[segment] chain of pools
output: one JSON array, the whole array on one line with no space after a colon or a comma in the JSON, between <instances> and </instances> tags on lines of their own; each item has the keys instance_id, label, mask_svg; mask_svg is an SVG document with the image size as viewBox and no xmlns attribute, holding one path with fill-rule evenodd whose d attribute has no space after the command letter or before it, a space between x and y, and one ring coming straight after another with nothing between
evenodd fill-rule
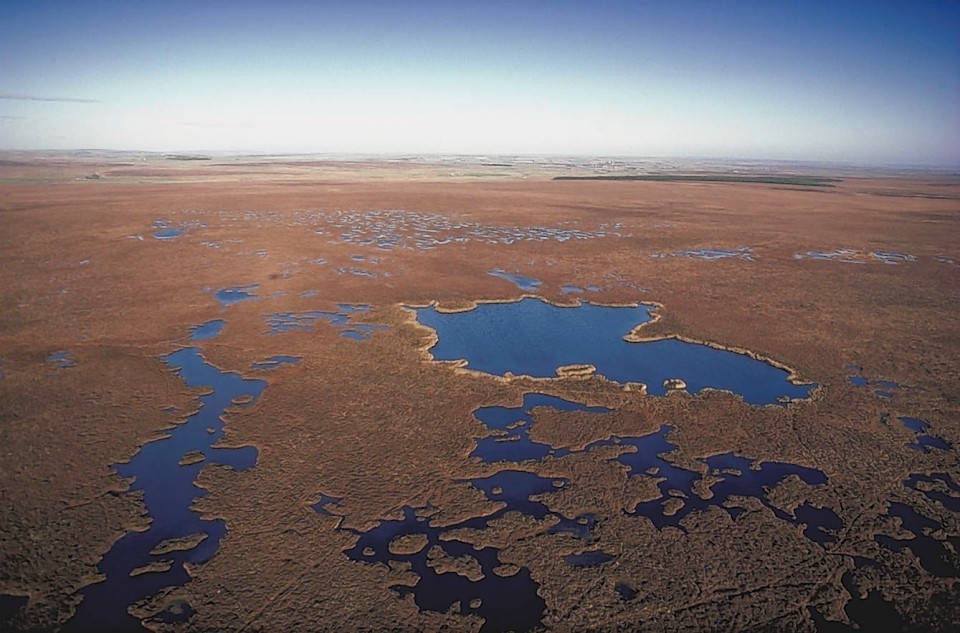
<instances>
[{"instance_id":1,"label":"chain of pools","mask_svg":"<svg viewBox=\"0 0 960 633\"><path fill-rule=\"evenodd\" d=\"M402 507L403 519L385 519L365 532L337 526L356 535L357 543L343 554L365 564L407 563L418 582L393 586L399 597L410 595L421 610L477 615L483 619L482 631L529 630L541 624L546 605L528 568L502 563L498 548L472 545L468 536L515 512L542 523L541 532L574 539L580 552L564 558L571 567L604 565L617 558L594 543L595 514L567 517L550 510L543 497L577 484L567 479L543 477L522 468L545 459L590 452L601 446L620 446L624 451L612 459L624 466L628 477L655 477L660 496L624 509L625 514L650 521L657 529L684 529L683 518L715 507L736 520L745 510L738 500L753 497L777 519L795 525L805 537L825 548L835 541L844 523L833 510L805 503L788 512L770 502L770 491L791 476L810 487L828 484L822 471L796 464L758 461L732 452L699 459L703 466L698 472L674 465L668 458L678 447L666 438L673 428L666 424L648 435L602 439L577 450L533 441L529 435L539 409L602 415L612 411L605 407L589 406L542 393L525 393L521 406L481 406L474 414L490 433L477 439L471 458L503 468L488 477L450 482L474 487L499 508L495 512L441 527L430 524L439 507ZM222 448L215 445L223 436L223 416L229 407L254 405L268 383L219 369L206 362L198 346L189 346L161 358L191 388L207 387L210 392L197 398L198 409L165 436L144 445L128 462L113 465L119 475L133 479L130 491L142 491L150 523L146 530L123 535L97 566L105 579L80 590L82 601L65 630L146 630L128 609L168 589L191 581L186 565L201 565L214 555L227 528L223 520L202 518L191 506L206 493L194 484L201 468L208 462L244 471L257 463L255 447ZM568 358L551 356L539 341L550 342L551 331L542 325L552 322L586 343L576 349L576 363L598 361L588 352L622 344L636 351L651 343L625 343L623 333L650 318L650 307L604 308L583 303L578 309L560 308L532 299L513 303L485 304L470 312L444 314L431 307L416 309L418 321L436 330L440 339L431 352L438 360L450 355L490 373L537 373L529 367L564 365ZM723 373L679 374L696 392L706 388L728 388L754 404L782 404L783 397L806 398L814 385L796 385L786 379L786 371L747 356L702 345L675 341L693 349L668 352L680 357L680 370L684 361L699 364L697 347L710 352L713 361L733 360L754 379L774 383L774 387L743 394ZM958 577L953 552L960 552L960 538L934 538L942 524L895 500L886 512L913 536L904 540L878 534L875 542L893 552L909 549L927 572L940 577ZM346 337L361 342L385 326L351 323L352 316L368 311L368 306L339 304L337 311L312 311L263 315L270 335L326 322ZM946 473L913 474L902 484L953 512L960 512L960 487ZM468 344L482 338L484 321L517 324L491 357ZM851 618L884 603L878 593L861 600L848 572L842 581L852 595L847 610ZM173 600L150 619L168 623L185 621L194 611L184 600ZM221 289L214 294L223 306L256 298L256 286ZM918 437L917 450L948 450L947 444L924 441L927 424L913 418L900 418ZM227 321L216 319L191 329L191 342L218 337ZM276 355L251 365L257 372L300 361L300 357ZM322 494L313 509L335 517L338 498ZM616 364L598 364L612 380L652 382L621 374ZM497 358L514 350L520 335L533 349L521 357ZM622 600L634 600L638 591L622 581L613 587ZM66 351L50 357L51 364L68 369ZM590 338L590 329L619 332L616 337ZM449 328L458 317L466 318L467 328ZM816 623L830 624L811 608ZM461 346L445 349L450 339ZM697 491L709 489L709 499Z\"/></svg>"}]
</instances>

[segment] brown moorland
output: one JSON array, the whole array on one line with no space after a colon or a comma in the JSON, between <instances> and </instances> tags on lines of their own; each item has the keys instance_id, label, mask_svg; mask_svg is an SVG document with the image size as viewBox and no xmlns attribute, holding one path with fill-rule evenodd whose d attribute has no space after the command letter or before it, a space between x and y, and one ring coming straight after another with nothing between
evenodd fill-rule
<instances>
[{"instance_id":1,"label":"brown moorland","mask_svg":"<svg viewBox=\"0 0 960 633\"><path fill-rule=\"evenodd\" d=\"M391 587L419 582L408 564L365 564L347 556L361 533L418 507L432 526L452 526L501 508L466 482L510 467L568 483L536 498L551 511L544 519L508 512L481 529L455 529L444 537L499 551L498 577L528 572L544 605L540 627L555 630L805 630L855 624L868 604L909 630L950 630L960 619L960 487L960 422L960 178L946 174L841 172L828 187L753 182L552 180L560 167L366 161L151 160L139 165L124 158L13 156L0 164L0 554L0 595L28 597L0 625L18 630L54 630L68 622L104 555L121 536L151 524L142 496L111 468L188 418L205 390L189 388L161 359L177 349L196 345L211 366L268 382L253 405L227 407L221 446L257 448L256 466L237 471L185 453L181 467L199 467L197 511L225 522L227 532L210 561L188 567L191 582L165 589L130 608L150 629L184 631L475 630L484 626L472 594L445 613L423 609ZM417 324L411 305L467 310L478 302L515 300L526 293L568 306L578 298L604 304L660 303L659 319L637 331L642 338L675 337L753 353L820 385L810 399L779 406L753 406L726 392L648 396L576 366L554 380L491 376L430 360L431 331ZM753 498L737 500L744 509L736 518L716 506L663 529L624 511L658 496L656 472L628 478L617 443L583 450L597 441L649 435L667 424L671 464L704 473L695 493L707 499L714 480L698 458L727 453L818 469L828 482L814 487L789 477L768 491L767 501L788 515L804 503L832 510L843 523L822 546ZM486 405L517 406L530 391L612 409L604 415L536 408L530 438L572 453L518 464L490 465L469 456L486 430L473 413ZM354 341L326 322L272 336L263 315L336 310L339 304L369 304L349 321L381 325L367 340ZM478 561L410 536L391 545L399 555L424 553L438 573L477 582L483 574ZM918 451L899 417L921 418L950 449ZM935 541L945 554L935 574L910 547L887 547L890 538L908 544ZM595 516L588 540L549 530L562 517ZM906 530L890 504L906 505L936 525L919 535ZM258 299L221 307L216 290L253 285ZM216 319L227 321L217 338L191 343L190 327ZM543 281L532 294L488 272L497 268ZM613 558L602 564L571 566L565 557L600 547ZM749 255L710 260L677 254L693 249L745 249ZM183 623L163 623L153 615L185 602L193 612ZM296 355L302 360L267 371L250 368L272 355ZM909 476L943 474L914 488L903 485ZM153 237L166 226L183 230L171 240ZM325 495L338 499L319 513L312 507ZM684 499L675 495L663 512L675 512ZM597 292L565 294L567 283ZM160 561L137 577L164 571ZM881 383L857 387L850 376ZM50 358L68 351L67 367Z\"/></svg>"}]
</instances>

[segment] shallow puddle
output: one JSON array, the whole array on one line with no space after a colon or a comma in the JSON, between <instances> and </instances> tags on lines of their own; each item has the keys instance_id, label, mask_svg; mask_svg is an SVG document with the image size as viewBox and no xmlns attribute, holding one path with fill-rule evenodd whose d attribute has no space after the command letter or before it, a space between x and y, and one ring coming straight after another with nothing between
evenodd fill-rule
<instances>
[{"instance_id":1,"label":"shallow puddle","mask_svg":"<svg viewBox=\"0 0 960 633\"><path fill-rule=\"evenodd\" d=\"M255 362L251 364L251 369L256 370L272 370L284 364L295 364L301 361L303 357L295 356L279 355L269 356L266 360L259 362Z\"/></svg>"},{"instance_id":2,"label":"shallow puddle","mask_svg":"<svg viewBox=\"0 0 960 633\"><path fill-rule=\"evenodd\" d=\"M236 303L249 300L257 300L261 297L253 293L259 288L259 284L252 284L252 285L223 288L215 292L215 296L224 308Z\"/></svg>"},{"instance_id":3,"label":"shallow puddle","mask_svg":"<svg viewBox=\"0 0 960 633\"><path fill-rule=\"evenodd\" d=\"M380 250L408 249L427 251L446 245L476 242L490 244L509 245L524 242L536 242L555 241L561 243L573 240L588 240L609 237L630 237L621 223L602 223L592 230L566 227L531 227L486 225L478 222L456 220L447 215L401 210L383 210L374 209L366 211L303 212L297 215L296 224L322 226L313 230L318 235L335 237L337 241L353 245L374 247Z\"/></svg>"},{"instance_id":4,"label":"shallow puddle","mask_svg":"<svg viewBox=\"0 0 960 633\"><path fill-rule=\"evenodd\" d=\"M655 253L650 256L654 258L681 257L708 260L716 260L737 258L747 261L754 261L751 248L747 247L740 247L735 249L702 249L678 251L665 253Z\"/></svg>"},{"instance_id":5,"label":"shallow puddle","mask_svg":"<svg viewBox=\"0 0 960 633\"><path fill-rule=\"evenodd\" d=\"M509 273L502 269L495 269L488 272L488 275L507 280L514 284L521 290L528 292L536 292L542 284L542 281L532 278Z\"/></svg>"},{"instance_id":6,"label":"shallow puddle","mask_svg":"<svg viewBox=\"0 0 960 633\"><path fill-rule=\"evenodd\" d=\"M795 253L794 260L802 260L806 259L855 264L866 264L871 262L879 262L891 265L914 262L916 261L916 256L906 253L891 251L876 251L866 252L849 248L840 248L830 251L813 250L802 253Z\"/></svg>"},{"instance_id":7,"label":"shallow puddle","mask_svg":"<svg viewBox=\"0 0 960 633\"><path fill-rule=\"evenodd\" d=\"M76 360L71 357L69 351L65 350L53 353L48 356L47 361L61 368L70 368L76 366Z\"/></svg>"},{"instance_id":8,"label":"shallow puddle","mask_svg":"<svg viewBox=\"0 0 960 633\"><path fill-rule=\"evenodd\" d=\"M337 311L314 311L286 312L263 315L268 327L267 333L271 335L277 335L283 332L298 330L311 331L318 321L326 322L335 328L343 337L359 341L366 340L370 338L374 332L387 329L385 325L356 323L350 322L353 316L370 311L370 306L365 304L337 304Z\"/></svg>"},{"instance_id":9,"label":"shallow puddle","mask_svg":"<svg viewBox=\"0 0 960 633\"><path fill-rule=\"evenodd\" d=\"M582 364L594 365L599 374L619 383L638 382L647 385L648 394L660 396L666 393L665 381L680 377L691 394L707 389L730 390L751 404L781 404L783 400L808 398L815 384L796 385L792 383L786 370L739 353L675 339L630 343L622 338L638 325L651 321L655 307L648 305L621 307L598 306L587 303L574 307L557 307L539 299L526 298L520 301L505 303L484 303L467 312L439 313L434 306L416 309L417 321L436 331L439 340L429 351L436 360L466 360L468 368L495 375L525 375L537 378L556 378L558 367Z\"/></svg>"},{"instance_id":10,"label":"shallow puddle","mask_svg":"<svg viewBox=\"0 0 960 633\"><path fill-rule=\"evenodd\" d=\"M160 240L170 240L175 239L183 235L190 229L205 226L199 221L186 222L176 225L167 220L159 219L154 222L152 226L155 230L153 234L154 238Z\"/></svg>"}]
</instances>

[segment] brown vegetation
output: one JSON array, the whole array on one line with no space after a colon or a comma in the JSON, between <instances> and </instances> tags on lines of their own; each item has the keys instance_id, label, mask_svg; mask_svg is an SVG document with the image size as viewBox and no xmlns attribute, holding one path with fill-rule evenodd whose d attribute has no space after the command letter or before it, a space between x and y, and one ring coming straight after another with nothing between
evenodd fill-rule
<instances>
[{"instance_id":1,"label":"brown vegetation","mask_svg":"<svg viewBox=\"0 0 960 633\"><path fill-rule=\"evenodd\" d=\"M29 594L31 602L7 625L27 629L52 629L69 619L80 588L97 579L97 561L123 533L146 525L143 503L110 468L196 409L196 395L158 357L186 344L190 326L221 317L228 322L220 336L201 345L210 364L270 382L254 406L229 408L224 444L257 446L258 464L245 473L207 464L197 481L209 494L195 503L206 515L225 519L229 531L212 561L190 569L191 583L138 608L138 614L182 598L196 611L180 630L312 630L477 628L479 619L419 611L413 601L398 599L388 586L416 582L407 568L355 563L344 555L360 531L402 516L402 506L435 506L435 526L493 513L498 507L462 481L496 471L469 458L476 437L487 433L472 413L485 404L517 406L525 391L541 391L617 410L601 417L538 410L532 438L577 449L599 439L644 435L670 423L677 465L700 468L696 458L730 451L817 468L829 475L828 485L812 489L789 479L772 492L778 506L789 510L806 500L832 509L845 521L837 543L822 549L756 503L735 521L718 510L689 516L684 532L625 515L623 509L655 495L651 478L627 479L612 447L521 466L572 483L542 501L563 517L597 514L596 541L617 556L614 566L571 568L562 558L578 548L570 536L547 534L547 523L509 515L467 540L500 547L503 576L527 567L548 607L542 624L558 630L812 629L807 605L838 621L849 596L839 581L856 556L882 557L885 568L860 575L862 590L879 589L910 621L945 630L960 617L956 580L927 575L909 552L880 552L873 535L898 533L884 514L889 500L905 500L943 519L945 535L960 535L960 518L902 487L909 473L945 472L960 482L956 450L919 453L907 447L912 435L880 415L920 417L954 447L960 446L960 266L936 258L960 259L960 183L955 178L849 177L817 191L753 183L573 181L445 178L443 168L357 164L235 165L164 164L126 166L64 161L0 166L0 416L0 593ZM432 333L415 324L404 306L436 303L449 311L522 296L513 284L486 274L498 267L543 280L538 296L568 304L562 284L599 285L602 291L576 297L603 303L658 302L660 318L632 335L701 341L772 360L822 386L813 399L783 407L753 407L719 392L655 398L571 366L557 380L501 379L425 359ZM620 222L623 235L570 241L453 242L425 250L350 245L317 213L373 209L435 214L492 227L571 227L588 231ZM373 309L354 320L390 326L362 342L348 340L327 324L267 337L266 313L333 309L336 303L367 303ZM794 259L796 252L839 249L907 252L917 259L897 265ZM849 383L848 363L905 386L887 401ZM649 257L651 253L750 246L755 261ZM259 299L222 309L208 290L257 283ZM303 356L299 364L257 373L249 366L275 353ZM174 241L152 238L156 219L195 224ZM310 508L321 492L341 499L332 518ZM478 571L469 561L437 559L437 564L468 576ZM77 365L58 368L46 358L67 349ZM624 580L639 593L623 602L612 587ZM376 279L336 272L352 265L377 274ZM400 552L424 544L396 542Z\"/></svg>"}]
</instances>

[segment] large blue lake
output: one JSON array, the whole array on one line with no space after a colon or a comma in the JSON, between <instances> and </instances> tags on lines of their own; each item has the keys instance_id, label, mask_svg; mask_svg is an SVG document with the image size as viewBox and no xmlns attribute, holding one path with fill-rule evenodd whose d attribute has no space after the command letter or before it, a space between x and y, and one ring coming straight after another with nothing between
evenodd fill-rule
<instances>
[{"instance_id":1,"label":"large blue lake","mask_svg":"<svg viewBox=\"0 0 960 633\"><path fill-rule=\"evenodd\" d=\"M634 382L645 383L650 395L664 395L667 390L663 385L665 380L681 378L691 394L710 388L728 390L739 395L750 404L777 404L784 398L808 398L815 384L796 385L792 383L786 370L742 354L701 344L671 339L635 343L625 341L623 337L640 324L651 321L655 306L645 305L621 307L599 306L585 303L575 307L558 307L536 298L526 298L518 302L481 304L468 312L442 313L433 306L416 309L418 321L436 331L439 340L430 351L436 360L466 360L469 368L496 375L510 373L538 378L554 378L558 367L579 364L594 364L598 373L619 383Z\"/></svg>"}]
</instances>

